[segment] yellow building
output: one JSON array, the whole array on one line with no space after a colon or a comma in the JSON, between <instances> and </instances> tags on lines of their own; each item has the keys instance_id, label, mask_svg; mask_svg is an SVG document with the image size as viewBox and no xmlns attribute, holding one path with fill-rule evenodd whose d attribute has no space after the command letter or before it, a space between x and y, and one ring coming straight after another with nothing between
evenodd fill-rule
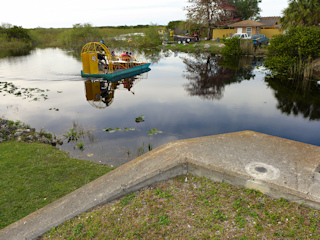
<instances>
[{"instance_id":1,"label":"yellow building","mask_svg":"<svg viewBox=\"0 0 320 240\"><path fill-rule=\"evenodd\" d=\"M247 33L249 37L253 34L265 34L267 38L272 38L273 35L279 34L283 34L283 32L279 23L280 19L280 17L263 17L259 20L261 21L246 20L238 22L231 24L228 25L229 29L214 29L213 32L213 38L215 39L220 38L229 37L236 33Z\"/></svg>"},{"instance_id":2,"label":"yellow building","mask_svg":"<svg viewBox=\"0 0 320 240\"><path fill-rule=\"evenodd\" d=\"M233 33L247 33L249 37L250 36L253 34L259 34L260 32L261 27L265 26L263 25L265 24L251 20L245 20L236 23L230 24L227 26L230 27L234 28L235 32Z\"/></svg>"}]
</instances>

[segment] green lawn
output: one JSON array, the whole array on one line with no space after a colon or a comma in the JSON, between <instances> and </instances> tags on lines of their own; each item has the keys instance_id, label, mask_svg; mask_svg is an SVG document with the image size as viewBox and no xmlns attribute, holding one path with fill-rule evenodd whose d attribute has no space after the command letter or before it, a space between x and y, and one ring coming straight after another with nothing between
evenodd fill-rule
<instances>
[{"instance_id":1,"label":"green lawn","mask_svg":"<svg viewBox=\"0 0 320 240\"><path fill-rule=\"evenodd\" d=\"M41 208L84 185L112 170L112 168L87 161L74 159L70 158L66 153L48 145L36 143L31 144L14 141L0 142L0 229L16 221Z\"/></svg>"}]
</instances>

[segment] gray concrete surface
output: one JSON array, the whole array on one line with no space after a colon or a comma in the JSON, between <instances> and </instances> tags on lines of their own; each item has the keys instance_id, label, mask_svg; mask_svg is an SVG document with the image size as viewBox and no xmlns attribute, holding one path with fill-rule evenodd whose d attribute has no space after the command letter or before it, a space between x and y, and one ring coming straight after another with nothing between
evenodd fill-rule
<instances>
[{"instance_id":1,"label":"gray concrete surface","mask_svg":"<svg viewBox=\"0 0 320 240\"><path fill-rule=\"evenodd\" d=\"M264 193L276 198L282 197L295 202L302 203L320 210L320 147L293 141L251 131L233 133L183 140L168 143L118 168L43 208L14 223L0 231L0 239L5 240L18 239L16 240L34 239L67 220L72 218L99 205L104 204L132 192L159 181L166 180L179 175L190 173L196 176L203 176L218 182L227 182L234 185L257 189Z\"/></svg>"}]
</instances>

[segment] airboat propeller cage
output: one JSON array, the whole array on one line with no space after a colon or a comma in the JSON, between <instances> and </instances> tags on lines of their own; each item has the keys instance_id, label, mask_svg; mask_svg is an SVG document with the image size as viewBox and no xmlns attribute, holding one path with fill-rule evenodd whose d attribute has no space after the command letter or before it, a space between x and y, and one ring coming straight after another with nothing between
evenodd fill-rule
<instances>
[{"instance_id":1,"label":"airboat propeller cage","mask_svg":"<svg viewBox=\"0 0 320 240\"><path fill-rule=\"evenodd\" d=\"M110 52L106 46L102 43L96 42L90 42L85 45L82 49L81 54L82 63L83 67L83 73L92 74L98 74L99 70L98 63L101 56L106 56L108 62L109 72L110 73L114 72L113 71L112 56ZM98 55L99 53L99 57L98 59Z\"/></svg>"}]
</instances>

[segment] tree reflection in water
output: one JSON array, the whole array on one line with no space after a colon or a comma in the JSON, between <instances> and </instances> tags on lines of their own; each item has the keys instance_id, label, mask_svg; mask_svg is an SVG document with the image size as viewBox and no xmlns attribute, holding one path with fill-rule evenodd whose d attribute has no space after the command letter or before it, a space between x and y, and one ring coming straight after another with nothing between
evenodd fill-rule
<instances>
[{"instance_id":1,"label":"tree reflection in water","mask_svg":"<svg viewBox=\"0 0 320 240\"><path fill-rule=\"evenodd\" d=\"M274 95L278 102L277 107L283 113L287 115L291 115L296 116L300 115L312 121L320 119L320 85L315 81L308 81L307 87L302 81L290 80L285 77L275 77L277 78L266 77L265 80L270 88L274 89Z\"/></svg>"},{"instance_id":2,"label":"tree reflection in water","mask_svg":"<svg viewBox=\"0 0 320 240\"><path fill-rule=\"evenodd\" d=\"M18 57L22 56L26 56L29 55L32 49L30 48L25 48L23 49L1 49L0 54L0 59L2 58L13 57L18 56Z\"/></svg>"},{"instance_id":3,"label":"tree reflection in water","mask_svg":"<svg viewBox=\"0 0 320 240\"><path fill-rule=\"evenodd\" d=\"M182 58L186 68L183 75L190 82L184 85L186 91L192 96L198 96L203 99L222 99L225 85L226 85L254 78L253 70L256 62L256 60L252 58L223 58L208 54L190 54L191 58L187 57Z\"/></svg>"}]
</instances>

